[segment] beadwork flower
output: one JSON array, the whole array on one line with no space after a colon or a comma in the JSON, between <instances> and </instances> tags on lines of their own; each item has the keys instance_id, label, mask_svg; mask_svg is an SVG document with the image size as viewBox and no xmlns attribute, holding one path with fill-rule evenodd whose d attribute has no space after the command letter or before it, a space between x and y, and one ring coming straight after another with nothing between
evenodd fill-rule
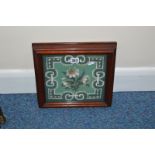
<instances>
[{"instance_id":1,"label":"beadwork flower","mask_svg":"<svg viewBox=\"0 0 155 155\"><path fill-rule=\"evenodd\" d=\"M73 68L69 69L68 68L66 75L70 78L74 78L79 76L79 69Z\"/></svg>"},{"instance_id":2,"label":"beadwork flower","mask_svg":"<svg viewBox=\"0 0 155 155\"><path fill-rule=\"evenodd\" d=\"M89 80L89 76L88 75L84 75L81 80L81 81L83 84L87 84Z\"/></svg>"},{"instance_id":3,"label":"beadwork flower","mask_svg":"<svg viewBox=\"0 0 155 155\"><path fill-rule=\"evenodd\" d=\"M83 85L88 86L90 81L89 80L89 76L87 75L85 75L85 71L84 70L80 72L79 73L79 69L77 68L70 68L65 71L63 71L64 77L63 75L62 82L62 86L67 89L70 89L74 91L77 91L79 87Z\"/></svg>"}]
</instances>

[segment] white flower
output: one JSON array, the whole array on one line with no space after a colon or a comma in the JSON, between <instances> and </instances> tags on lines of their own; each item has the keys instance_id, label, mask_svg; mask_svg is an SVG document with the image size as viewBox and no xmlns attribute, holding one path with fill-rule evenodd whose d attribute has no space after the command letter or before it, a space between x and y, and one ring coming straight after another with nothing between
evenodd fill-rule
<instances>
[{"instance_id":1,"label":"white flower","mask_svg":"<svg viewBox=\"0 0 155 155\"><path fill-rule=\"evenodd\" d=\"M82 83L85 84L89 81L89 77L90 76L87 75L83 76L83 78L81 80Z\"/></svg>"},{"instance_id":2,"label":"white flower","mask_svg":"<svg viewBox=\"0 0 155 155\"><path fill-rule=\"evenodd\" d=\"M79 69L74 68L70 68L72 69L67 70L67 74L66 75L70 78L74 78L78 76L79 76Z\"/></svg>"}]
</instances>

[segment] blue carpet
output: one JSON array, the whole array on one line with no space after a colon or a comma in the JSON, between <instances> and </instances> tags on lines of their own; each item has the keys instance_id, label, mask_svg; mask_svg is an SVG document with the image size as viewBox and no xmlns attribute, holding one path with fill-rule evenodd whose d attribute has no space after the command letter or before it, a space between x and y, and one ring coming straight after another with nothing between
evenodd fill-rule
<instances>
[{"instance_id":1,"label":"blue carpet","mask_svg":"<svg viewBox=\"0 0 155 155\"><path fill-rule=\"evenodd\" d=\"M16 94L0 95L0 105L3 111L7 118L7 122L0 128L28 129L37 128L44 128L67 129L74 129L72 128L81 129L89 129L87 128L96 129L105 129L131 128L135 129L139 128L140 129L145 128L143 129L150 128L155 128L155 92L118 92L113 94L113 102L112 107L104 108L66 108L42 109L38 108L37 99L36 94Z\"/></svg>"}]
</instances>

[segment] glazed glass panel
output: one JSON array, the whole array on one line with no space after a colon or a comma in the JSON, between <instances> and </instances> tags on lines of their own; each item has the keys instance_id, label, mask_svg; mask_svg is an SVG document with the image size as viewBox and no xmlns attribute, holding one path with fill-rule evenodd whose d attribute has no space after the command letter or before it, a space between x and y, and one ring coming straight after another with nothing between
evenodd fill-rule
<instances>
[{"instance_id":1,"label":"glazed glass panel","mask_svg":"<svg viewBox=\"0 0 155 155\"><path fill-rule=\"evenodd\" d=\"M43 58L44 80L46 101L47 103L51 102L82 102L86 101L93 102L97 102L104 101L105 87L106 67L107 59L107 55L44 55Z\"/></svg>"}]
</instances>

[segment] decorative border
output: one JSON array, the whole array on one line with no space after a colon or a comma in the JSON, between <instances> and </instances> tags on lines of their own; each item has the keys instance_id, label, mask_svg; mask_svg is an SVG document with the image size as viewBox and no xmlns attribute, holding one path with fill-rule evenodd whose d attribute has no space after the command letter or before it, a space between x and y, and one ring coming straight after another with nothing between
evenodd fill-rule
<instances>
[{"instance_id":1,"label":"decorative border","mask_svg":"<svg viewBox=\"0 0 155 155\"><path fill-rule=\"evenodd\" d=\"M47 87L47 91L48 95L45 97L49 100L58 100L64 99L69 102L74 100L78 101L89 100L93 99L94 100L101 100L103 97L104 99L104 92L103 94L104 88L103 90L105 82L104 80L105 76L104 67L104 63L106 63L105 59L105 55L100 55L103 57L98 58L94 58L90 57L93 55L88 55L87 57L84 55L76 55L76 57L72 55L64 55L66 56L61 55L61 56L50 57L46 56L44 59L46 68L44 68L45 72L45 79L46 79L45 83L45 87ZM94 93L87 93L83 91L72 92L70 91L65 91L62 95L60 94L56 94L55 91L58 85L57 81L55 80L58 75L58 73L56 69L55 68L55 64L58 63L63 63L64 65L77 64L84 64L88 63L89 66L95 62L96 64L96 69L93 70L92 75L95 79L96 80L93 80L91 84L94 89Z\"/></svg>"}]
</instances>

